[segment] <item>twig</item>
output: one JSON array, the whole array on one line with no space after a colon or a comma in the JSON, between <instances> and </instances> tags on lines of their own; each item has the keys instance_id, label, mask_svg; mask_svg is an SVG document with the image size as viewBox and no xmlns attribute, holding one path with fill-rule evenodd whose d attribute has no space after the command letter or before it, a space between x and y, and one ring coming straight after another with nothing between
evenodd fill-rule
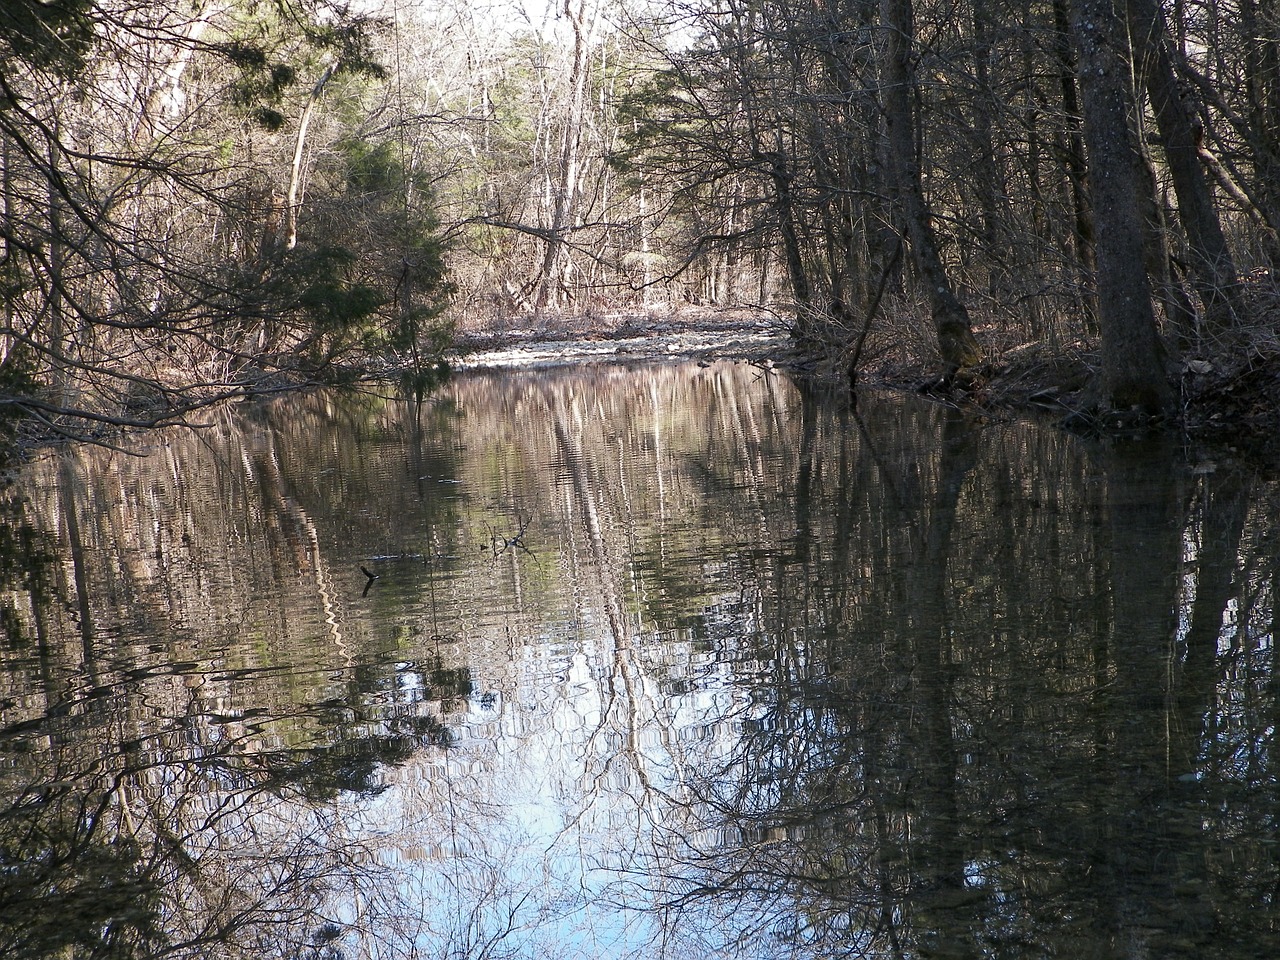
<instances>
[{"instance_id":1,"label":"twig","mask_svg":"<svg viewBox=\"0 0 1280 960\"><path fill-rule=\"evenodd\" d=\"M533 553L524 542L523 538L532 520L532 515L526 518L521 518L517 515L520 520L520 525L516 534L509 538L499 537L491 527L491 549L494 560L501 555L509 550L520 550L533 557Z\"/></svg>"}]
</instances>

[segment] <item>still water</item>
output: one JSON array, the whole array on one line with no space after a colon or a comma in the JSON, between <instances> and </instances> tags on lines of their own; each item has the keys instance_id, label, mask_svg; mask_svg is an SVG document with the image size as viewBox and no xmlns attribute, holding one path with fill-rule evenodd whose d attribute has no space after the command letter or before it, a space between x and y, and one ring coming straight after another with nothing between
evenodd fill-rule
<instances>
[{"instance_id":1,"label":"still water","mask_svg":"<svg viewBox=\"0 0 1280 960\"><path fill-rule=\"evenodd\" d=\"M1277 752L1280 486L1240 466L1149 441L1102 444L1024 422L983 420L900 396L869 398L857 410L755 366L719 364L464 374L422 404L382 396L298 396L226 410L203 428L144 438L146 456L84 446L49 452L4 489L0 560L0 957L399 958L1280 957Z\"/></svg>"}]
</instances>

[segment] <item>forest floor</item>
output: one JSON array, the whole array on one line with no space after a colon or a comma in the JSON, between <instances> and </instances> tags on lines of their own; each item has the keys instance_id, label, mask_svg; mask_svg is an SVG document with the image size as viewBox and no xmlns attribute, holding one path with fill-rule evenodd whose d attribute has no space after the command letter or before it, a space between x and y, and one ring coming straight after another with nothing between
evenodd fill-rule
<instances>
[{"instance_id":1,"label":"forest floor","mask_svg":"<svg viewBox=\"0 0 1280 960\"><path fill-rule=\"evenodd\" d=\"M835 389L847 389L849 356L837 331L832 333L830 350L821 359L796 354L786 320L759 309L683 309L559 315L529 322L491 324L487 329L461 334L454 352L458 370L558 366L593 362L736 361L783 369ZM1097 353L1084 343L1054 344L1018 342L996 330L976 330L988 358L963 387L941 393L934 388L938 366L927 329L897 329L891 337L872 335L865 346L858 375L859 385L917 392L988 415L1025 415L1089 432L1113 432L1116 426L1099 423L1087 416L1088 388L1097 367ZM1263 327L1238 333L1230 341L1170 363L1180 399L1175 424L1190 442L1222 448L1273 469L1280 469L1280 333L1280 324L1268 322Z\"/></svg>"}]
</instances>

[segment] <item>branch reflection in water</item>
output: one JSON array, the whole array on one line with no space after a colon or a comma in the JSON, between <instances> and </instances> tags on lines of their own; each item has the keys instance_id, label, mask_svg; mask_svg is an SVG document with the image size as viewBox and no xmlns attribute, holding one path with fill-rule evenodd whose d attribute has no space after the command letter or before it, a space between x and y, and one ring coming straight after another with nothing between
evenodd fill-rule
<instances>
[{"instance_id":1,"label":"branch reflection in water","mask_svg":"<svg viewBox=\"0 0 1280 960\"><path fill-rule=\"evenodd\" d=\"M747 364L463 374L423 404L378 397L321 395L237 407L203 430L165 434L142 459L90 447L59 450L24 468L5 493L0 559L0 949L5 957L573 957L1132 956L1249 958L1278 955L1275 741L1280 692L1274 643L1280 489L1272 479L1151 440L1095 442L1024 422L988 422L893 395L850 406Z\"/></svg>"}]
</instances>

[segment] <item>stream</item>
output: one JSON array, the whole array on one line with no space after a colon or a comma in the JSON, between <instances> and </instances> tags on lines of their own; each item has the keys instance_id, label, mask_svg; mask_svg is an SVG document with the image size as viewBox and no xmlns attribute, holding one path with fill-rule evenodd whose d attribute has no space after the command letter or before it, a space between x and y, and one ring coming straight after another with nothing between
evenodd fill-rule
<instances>
[{"instance_id":1,"label":"stream","mask_svg":"<svg viewBox=\"0 0 1280 960\"><path fill-rule=\"evenodd\" d=\"M593 958L1263 958L1280 956L1280 653L1280 483L1224 456L1189 452L1167 438L1094 441L1027 420L981 417L890 392L849 402L750 362L708 361L464 370L423 403L380 392L298 394L223 408L200 426L131 438L134 452L80 444L51 449L13 473L0 496L0 956L7 958Z\"/></svg>"}]
</instances>

